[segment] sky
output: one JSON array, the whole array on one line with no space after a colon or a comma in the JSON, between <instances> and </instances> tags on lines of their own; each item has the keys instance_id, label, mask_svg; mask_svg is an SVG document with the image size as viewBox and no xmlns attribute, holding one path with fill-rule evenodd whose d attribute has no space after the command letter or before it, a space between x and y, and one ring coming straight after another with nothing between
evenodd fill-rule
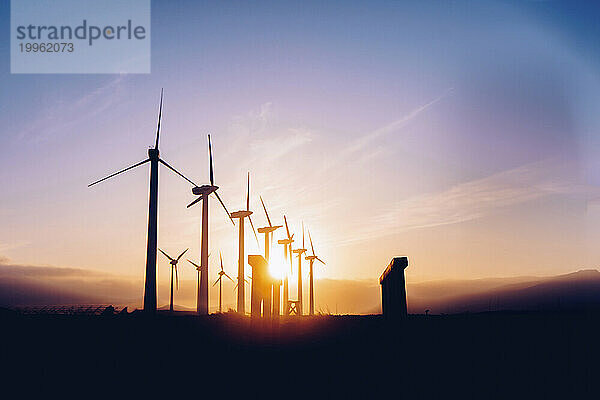
<instances>
[{"instance_id":1,"label":"sky","mask_svg":"<svg viewBox=\"0 0 600 400\"><path fill-rule=\"evenodd\" d=\"M600 257L600 77L599 8L588 2L556 1L352 2L241 2L152 1L151 74L10 75L9 51L9 1L0 1L0 256L3 264L73 268L96 271L137 281L141 297L145 258L149 169L146 165L89 189L86 184L145 158L154 141L160 89L165 89L160 156L198 184L208 183L207 132L212 134L216 184L230 211L244 207L246 172L251 172L251 206L257 226L267 224L258 196L262 194L272 219L281 225L284 213L299 240L302 222L309 229L318 255L328 264L315 269L317 279L375 282L393 256L407 255L411 262L406 272L409 282L529 275L551 275L598 268ZM191 259L199 259L200 207L185 208L194 199L189 184L167 170L160 169L159 247L173 255L188 248ZM226 271L236 277L237 231L216 201L211 203L210 281L216 280L218 252L222 251ZM159 255L159 304L168 301L168 291L160 289L169 279L169 262ZM181 275L192 289L196 271L184 264ZM260 252L249 229L245 240L249 254ZM227 287L226 301L234 302L232 287ZM281 248L274 248L275 257L281 258Z\"/></svg>"}]
</instances>

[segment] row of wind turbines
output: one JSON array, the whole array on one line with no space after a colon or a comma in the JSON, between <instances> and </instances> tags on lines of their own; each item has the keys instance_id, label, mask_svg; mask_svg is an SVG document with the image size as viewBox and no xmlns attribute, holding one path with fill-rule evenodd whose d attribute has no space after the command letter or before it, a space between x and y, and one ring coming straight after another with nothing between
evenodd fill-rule
<instances>
[{"instance_id":1,"label":"row of wind turbines","mask_svg":"<svg viewBox=\"0 0 600 400\"><path fill-rule=\"evenodd\" d=\"M258 237L251 218L250 203L250 176L248 172L248 180L246 202L246 209L230 213L217 192L219 187L214 185L214 173L211 138L208 134L209 162L209 174L210 184L199 186L161 158L159 150L159 142L163 103L163 89L161 92L157 128L154 148L148 149L148 158L87 185L89 187L149 162L150 166L148 227L143 311L149 314L155 314L157 307L157 286L156 281L157 247L158 193L158 168L161 164L192 185L192 194L199 197L187 205L188 208L202 201L201 244L200 265L188 260L196 268L198 276L197 287L197 315L207 315L209 303L208 299L209 217L209 200L211 193L215 196L227 214L233 225L235 225L234 219L238 219L239 242L237 289L237 312L242 315L246 314L245 299L245 266L244 231L245 219L248 218L257 241ZM302 247L293 249L294 235L290 231L285 214L284 221L287 237L276 242L284 247L285 260L290 262L290 272L293 261L292 253L296 255L298 262L297 271L298 301L289 300L289 281L288 274L284 273L283 288L283 311L286 316L293 312L299 315L303 315L302 280L302 257L308 251L304 247L304 226L302 222ZM268 226L258 228L258 232L264 235L265 260L269 263L271 240L275 231L284 226L272 224L262 197L260 198L267 220ZM312 254L304 257L309 263L309 315L314 315L314 301L313 268L315 260L325 264L315 253L309 230L309 237ZM173 311L173 275L178 288L179 283L177 269L178 262L189 249L185 249L177 258L171 258L164 250L159 251L169 259L171 266L171 279L170 310ZM219 312L222 312L222 281L223 275L233 281L224 271L221 255L221 270L215 284L219 282Z\"/></svg>"}]
</instances>

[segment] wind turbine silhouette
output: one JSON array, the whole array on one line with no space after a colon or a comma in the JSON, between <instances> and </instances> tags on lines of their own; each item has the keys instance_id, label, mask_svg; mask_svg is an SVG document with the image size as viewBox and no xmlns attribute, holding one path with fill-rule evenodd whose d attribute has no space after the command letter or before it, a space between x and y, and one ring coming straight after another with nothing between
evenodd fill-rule
<instances>
[{"instance_id":1,"label":"wind turbine silhouette","mask_svg":"<svg viewBox=\"0 0 600 400\"><path fill-rule=\"evenodd\" d=\"M235 291L238 287L239 285L239 277L236 277L236 279L238 282L236 282L236 284L233 289L234 293ZM249 284L248 280L244 279L243 280L245 284ZM252 279L251 276L247 276L247 278Z\"/></svg>"},{"instance_id":2,"label":"wind turbine silhouette","mask_svg":"<svg viewBox=\"0 0 600 400\"><path fill-rule=\"evenodd\" d=\"M220 257L220 264L221 270L218 274L219 276L213 285L213 288L218 282L219 284L219 313L222 313L222 277L225 276L233 282L235 281L229 276L229 275L224 272L223 263L221 252L219 253Z\"/></svg>"},{"instance_id":3,"label":"wind turbine silhouette","mask_svg":"<svg viewBox=\"0 0 600 400\"><path fill-rule=\"evenodd\" d=\"M239 285L239 289L237 295L237 312L244 316L245 312L245 285L242 284L242 280L244 280L245 258L244 246L245 242L244 229L244 220L247 216L249 220L255 236L256 240L260 247L259 241L251 219L252 211L249 210L250 174L248 171L246 206L246 210L236 211L230 214L231 218L238 218L239 222L238 226L239 232L239 242L238 265L238 280L237 285Z\"/></svg>"},{"instance_id":4,"label":"wind turbine silhouette","mask_svg":"<svg viewBox=\"0 0 600 400\"><path fill-rule=\"evenodd\" d=\"M302 284L302 254L308 251L304 247L304 241L305 243L304 234L304 225L302 221L302 248L292 250L292 253L297 254L298 260L298 315L303 315L303 296L302 289L303 291Z\"/></svg>"},{"instance_id":5,"label":"wind turbine silhouette","mask_svg":"<svg viewBox=\"0 0 600 400\"><path fill-rule=\"evenodd\" d=\"M209 159L209 169L210 185L195 186L192 190L192 194L200 196L186 207L188 208L202 200L202 222L201 245L201 266L202 270L198 287L197 304L197 313L200 315L208 315L208 238L209 234L208 225L208 206L210 194L214 193L233 224L235 224L231 216L217 192L219 187L214 185L214 173L211 140L210 135L208 135Z\"/></svg>"},{"instance_id":6,"label":"wind turbine silhouette","mask_svg":"<svg viewBox=\"0 0 600 400\"><path fill-rule=\"evenodd\" d=\"M284 220L287 234L287 238L278 240L278 244L284 245L284 256L286 263L288 260L288 250L289 248L290 275L292 271L292 266L293 260L291 256L292 252L293 234L290 235L290 233L286 217L284 214ZM289 306L289 274L286 272L284 276L283 295L283 306L284 314L288 316Z\"/></svg>"},{"instance_id":7,"label":"wind turbine silhouette","mask_svg":"<svg viewBox=\"0 0 600 400\"><path fill-rule=\"evenodd\" d=\"M170 291L170 306L169 308L172 313L173 310L173 272L175 272L175 277L178 291L179 287L177 267L177 264L181 257L190 249L188 248L181 253L175 260L160 248L159 251L170 260L171 268Z\"/></svg>"},{"instance_id":8,"label":"wind turbine silhouette","mask_svg":"<svg viewBox=\"0 0 600 400\"><path fill-rule=\"evenodd\" d=\"M90 187L148 162L150 163L149 202L148 223L147 246L144 295L143 308L145 312L153 314L156 312L157 299L156 280L157 246L157 228L158 206L158 168L159 162L194 186L196 184L186 177L159 157L159 143L160 127L162 115L163 95L163 91L161 88L161 93L157 128L155 144L154 148L148 149L148 158L142 161L99 180L87 185Z\"/></svg>"},{"instance_id":9,"label":"wind turbine silhouette","mask_svg":"<svg viewBox=\"0 0 600 400\"><path fill-rule=\"evenodd\" d=\"M314 248L310 232L308 229L308 233L311 247L312 255L304 257L309 261L309 315L314 315L314 297L313 274L313 266L315 259L325 265L325 262L323 261L317 256L315 254Z\"/></svg>"},{"instance_id":10,"label":"wind turbine silhouette","mask_svg":"<svg viewBox=\"0 0 600 400\"><path fill-rule=\"evenodd\" d=\"M258 230L259 233L265 233L265 260L269 263L270 251L270 237L274 231L283 225L279 225L273 226L269 217L266 207L262 198L262 196L259 196L266 216L269 225L265 227L259 227Z\"/></svg>"},{"instance_id":11,"label":"wind turbine silhouette","mask_svg":"<svg viewBox=\"0 0 600 400\"><path fill-rule=\"evenodd\" d=\"M188 259L186 260L195 267L197 271L197 284L199 287L202 268L202 267L194 262ZM208 256L209 258L210 256L210 252Z\"/></svg>"}]
</instances>

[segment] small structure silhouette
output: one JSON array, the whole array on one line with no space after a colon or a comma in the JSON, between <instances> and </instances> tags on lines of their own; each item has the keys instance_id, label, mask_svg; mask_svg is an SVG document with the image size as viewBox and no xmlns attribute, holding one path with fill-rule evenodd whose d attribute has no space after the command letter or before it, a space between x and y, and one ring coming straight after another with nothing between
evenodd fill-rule
<instances>
[{"instance_id":1,"label":"small structure silhouette","mask_svg":"<svg viewBox=\"0 0 600 400\"><path fill-rule=\"evenodd\" d=\"M382 290L382 309L384 317L391 319L404 319L407 315L407 307L404 270L408 265L408 257L394 257L380 278L380 282Z\"/></svg>"}]
</instances>

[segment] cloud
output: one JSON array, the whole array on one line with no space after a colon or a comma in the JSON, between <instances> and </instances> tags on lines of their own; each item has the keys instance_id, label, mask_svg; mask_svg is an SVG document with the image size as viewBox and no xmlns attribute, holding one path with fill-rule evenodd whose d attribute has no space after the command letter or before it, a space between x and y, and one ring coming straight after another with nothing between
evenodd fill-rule
<instances>
[{"instance_id":1,"label":"cloud","mask_svg":"<svg viewBox=\"0 0 600 400\"><path fill-rule=\"evenodd\" d=\"M117 305L130 306L136 306L139 302L136 295L139 291L134 279L130 279L98 271L78 268L69 268L49 266L16 265L11 263L3 257L0 261L0 306L8 307L34 305L42 305L110 303Z\"/></svg>"},{"instance_id":2,"label":"cloud","mask_svg":"<svg viewBox=\"0 0 600 400\"><path fill-rule=\"evenodd\" d=\"M399 130L404 127L426 110L440 101L445 98L448 94L452 92L453 88L448 88L445 92L428 102L422 105L417 107L407 114L391 122L384 126L378 128L369 133L358 138L352 142L345 148L341 151L341 158L344 159L350 155L360 151L364 151L366 146L378 138L398 131Z\"/></svg>"},{"instance_id":3,"label":"cloud","mask_svg":"<svg viewBox=\"0 0 600 400\"><path fill-rule=\"evenodd\" d=\"M445 190L411 197L395 202L389 209L371 217L372 223L367 226L361 223L349 230L352 234L340 244L349 244L366 239L390 235L409 230L452 224L473 220L488 215L498 209L553 195L561 195L590 200L600 196L600 188L572 183L570 178L564 175L564 164L560 160L550 159L499 172L486 177L455 185Z\"/></svg>"},{"instance_id":4,"label":"cloud","mask_svg":"<svg viewBox=\"0 0 600 400\"><path fill-rule=\"evenodd\" d=\"M30 122L19 132L18 137L24 139L36 142L47 140L52 137L62 134L71 127L84 122L88 123L90 119L106 110L114 104L116 96L120 91L123 82L127 75L121 74L109 80L103 85L90 92L68 102L64 102L56 101L46 108L39 111L38 116Z\"/></svg>"}]
</instances>

